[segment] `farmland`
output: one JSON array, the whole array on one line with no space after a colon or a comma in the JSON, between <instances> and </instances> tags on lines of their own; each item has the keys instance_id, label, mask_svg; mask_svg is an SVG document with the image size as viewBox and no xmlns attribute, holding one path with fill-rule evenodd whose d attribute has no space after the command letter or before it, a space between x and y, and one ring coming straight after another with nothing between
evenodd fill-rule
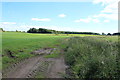
<instances>
[{"instance_id":1,"label":"farmland","mask_svg":"<svg viewBox=\"0 0 120 80\"><path fill-rule=\"evenodd\" d=\"M59 41L57 40L62 40L60 39L67 37L65 36L55 36L43 34L32 34L22 33L10 32L7 32L3 33L2 39L3 41L2 43L3 47L2 45L3 64L3 68L7 67L9 64L10 62L10 64L16 62L16 59L15 58L11 58L11 56L9 54L10 51L12 53L12 57L13 56L17 57L17 60L22 59L33 56L34 55L32 55L29 53L37 49L50 47L52 48L58 45L60 45Z\"/></svg>"},{"instance_id":2,"label":"farmland","mask_svg":"<svg viewBox=\"0 0 120 80\"><path fill-rule=\"evenodd\" d=\"M62 52L65 59L65 63L69 66L67 70L66 74L64 74L64 77L67 77L72 78L70 77L79 78L107 78L118 77L118 76L120 73L116 72L119 70L118 64L119 63L115 61L118 59L118 37L116 36L109 36L93 35L75 34L56 34L58 35L52 34L33 34L29 33L13 32L3 32L2 35L2 62L3 64L2 69L4 69L8 68L12 64L18 62L27 58L34 57L35 55L30 53L36 50L41 49L48 48L46 49L53 48L58 48L62 51L55 50L57 51L54 51L54 54L52 54L44 56L46 58L54 58L60 56L59 54Z\"/></svg>"}]
</instances>

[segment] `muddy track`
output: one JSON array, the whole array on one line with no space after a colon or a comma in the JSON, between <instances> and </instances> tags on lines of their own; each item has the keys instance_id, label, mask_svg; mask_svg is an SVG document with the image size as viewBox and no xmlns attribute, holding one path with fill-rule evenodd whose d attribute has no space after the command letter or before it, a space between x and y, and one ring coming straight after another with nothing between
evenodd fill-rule
<instances>
[{"instance_id":1,"label":"muddy track","mask_svg":"<svg viewBox=\"0 0 120 80\"><path fill-rule=\"evenodd\" d=\"M40 55L27 59L24 61L20 63L14 68L9 72L7 72L5 76L2 77L5 78L34 78L37 74L37 73L41 72L45 74L43 75L47 78L62 78L62 75L60 74L65 74L65 71L66 65L65 65L63 56L62 56L58 58L44 58L44 55L40 56L42 55ZM47 63L48 65L46 66L42 64Z\"/></svg>"}]
</instances>

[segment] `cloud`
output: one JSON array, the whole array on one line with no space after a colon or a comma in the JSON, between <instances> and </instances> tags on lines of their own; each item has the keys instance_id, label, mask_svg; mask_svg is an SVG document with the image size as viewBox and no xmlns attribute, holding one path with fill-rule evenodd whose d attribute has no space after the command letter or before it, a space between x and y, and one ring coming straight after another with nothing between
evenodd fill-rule
<instances>
[{"instance_id":1,"label":"cloud","mask_svg":"<svg viewBox=\"0 0 120 80\"><path fill-rule=\"evenodd\" d=\"M2 24L7 25L12 25L17 23L15 22L1 22Z\"/></svg>"},{"instance_id":2,"label":"cloud","mask_svg":"<svg viewBox=\"0 0 120 80\"><path fill-rule=\"evenodd\" d=\"M116 0L93 0L94 5L95 4L102 3L102 6L110 4L115 2L119 0L114 1Z\"/></svg>"},{"instance_id":3,"label":"cloud","mask_svg":"<svg viewBox=\"0 0 120 80\"><path fill-rule=\"evenodd\" d=\"M83 22L87 23L92 22L98 23L101 22L97 19L91 18L87 18L85 19L81 19L73 21L76 22Z\"/></svg>"},{"instance_id":4,"label":"cloud","mask_svg":"<svg viewBox=\"0 0 120 80\"><path fill-rule=\"evenodd\" d=\"M87 23L92 22L99 23L102 18L103 20L103 22L110 22L110 20L118 20L118 1L120 1L120 0L115 0L117 1L113 0L93 0L93 4L100 4L98 3L102 4L103 8L103 10L101 10L99 14L91 15L90 17L83 19L76 20L73 22L83 22Z\"/></svg>"},{"instance_id":5,"label":"cloud","mask_svg":"<svg viewBox=\"0 0 120 80\"><path fill-rule=\"evenodd\" d=\"M74 22L83 22L87 23L90 22L91 19L89 18L85 19L74 20L76 21Z\"/></svg>"},{"instance_id":6,"label":"cloud","mask_svg":"<svg viewBox=\"0 0 120 80\"><path fill-rule=\"evenodd\" d=\"M30 20L37 21L51 21L51 19L47 18L39 19L41 18L33 18Z\"/></svg>"},{"instance_id":7,"label":"cloud","mask_svg":"<svg viewBox=\"0 0 120 80\"><path fill-rule=\"evenodd\" d=\"M94 17L98 18L96 17L100 18L104 18L114 20L118 20L118 3L120 0L93 0L94 5L95 4L97 4L101 3L104 8L104 9L99 12L101 13L93 16Z\"/></svg>"},{"instance_id":8,"label":"cloud","mask_svg":"<svg viewBox=\"0 0 120 80\"><path fill-rule=\"evenodd\" d=\"M114 2L114 3L109 4L106 6L105 7L101 12L106 13L114 13L112 14L118 13L118 2Z\"/></svg>"},{"instance_id":9,"label":"cloud","mask_svg":"<svg viewBox=\"0 0 120 80\"><path fill-rule=\"evenodd\" d=\"M57 15L62 18L66 17L66 15L64 14L59 14L61 15Z\"/></svg>"},{"instance_id":10,"label":"cloud","mask_svg":"<svg viewBox=\"0 0 120 80\"><path fill-rule=\"evenodd\" d=\"M104 22L109 23L107 22L111 22L108 20L104 20Z\"/></svg>"},{"instance_id":11,"label":"cloud","mask_svg":"<svg viewBox=\"0 0 120 80\"><path fill-rule=\"evenodd\" d=\"M116 20L118 19L118 15L116 14L104 14L106 13L102 14L95 15L92 17L99 18L103 18L107 19Z\"/></svg>"},{"instance_id":12,"label":"cloud","mask_svg":"<svg viewBox=\"0 0 120 80\"><path fill-rule=\"evenodd\" d=\"M92 19L93 22L98 23L101 21L97 19Z\"/></svg>"}]
</instances>

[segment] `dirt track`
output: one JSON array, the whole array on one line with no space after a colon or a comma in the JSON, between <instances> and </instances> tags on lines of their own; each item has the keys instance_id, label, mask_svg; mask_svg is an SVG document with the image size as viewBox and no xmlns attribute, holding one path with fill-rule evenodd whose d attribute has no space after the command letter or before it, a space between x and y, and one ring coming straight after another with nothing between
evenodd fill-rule
<instances>
[{"instance_id":1,"label":"dirt track","mask_svg":"<svg viewBox=\"0 0 120 80\"><path fill-rule=\"evenodd\" d=\"M65 58L61 57L56 59L52 59L50 60L54 62L49 66L49 68L47 74L47 78L62 78L62 74L65 74L65 69L66 67L64 61L64 59ZM50 61L49 59L48 61Z\"/></svg>"},{"instance_id":2,"label":"dirt track","mask_svg":"<svg viewBox=\"0 0 120 80\"><path fill-rule=\"evenodd\" d=\"M61 74L65 74L65 70L66 66L65 65L63 56L62 56L58 58L46 58L42 57L45 55L42 56L38 55L40 56L33 57L26 60L20 63L13 69L9 72L7 74L5 78L34 78L37 73L37 72L42 71L46 74L43 75L47 78L62 78ZM47 62L49 63L44 72L44 70L42 70L44 66L42 64L44 63Z\"/></svg>"}]
</instances>

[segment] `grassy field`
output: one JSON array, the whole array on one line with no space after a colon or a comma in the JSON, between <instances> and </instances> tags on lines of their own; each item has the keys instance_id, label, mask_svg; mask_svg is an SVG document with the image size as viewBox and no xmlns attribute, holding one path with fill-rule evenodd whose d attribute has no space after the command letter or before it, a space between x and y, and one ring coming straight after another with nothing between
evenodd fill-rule
<instances>
[{"instance_id":1,"label":"grassy field","mask_svg":"<svg viewBox=\"0 0 120 80\"><path fill-rule=\"evenodd\" d=\"M65 45L61 45L61 40L62 40L67 37L78 36L96 36L94 35L90 35L78 34L80 35L76 34L68 34L70 35L64 34L57 34L59 35L51 34L32 34L28 33L14 32L3 32L2 35L2 54L3 58L2 56L3 63L2 61L3 65L3 69L9 66L11 65L9 64L15 63L15 62L20 60L23 59L24 59L35 55L29 54L33 51L37 49L51 47L49 48L54 48L55 46L59 46L59 45L63 46ZM56 54L52 54L52 55L45 56L48 57L52 57L57 56ZM11 54L13 55L10 55Z\"/></svg>"},{"instance_id":2,"label":"grassy field","mask_svg":"<svg viewBox=\"0 0 120 80\"><path fill-rule=\"evenodd\" d=\"M64 35L60 35L62 36L58 35L60 36L49 34L31 34L27 33L13 32L3 32L2 37L2 41L3 39L2 44L3 45L2 48L3 64L3 69L9 66L10 64L20 60L26 58L33 56L32 54L29 54L33 51L37 49L44 48L49 48L47 47L53 48L62 44L59 42L66 37L68 36ZM12 56L10 54L11 52Z\"/></svg>"},{"instance_id":3,"label":"grassy field","mask_svg":"<svg viewBox=\"0 0 120 80\"><path fill-rule=\"evenodd\" d=\"M103 77L108 78L113 77L119 74L120 73L116 73L118 69L118 66L116 62L118 53L118 37L116 36L108 36L94 35L76 34L57 34L59 35L51 34L35 34L16 32L3 32L2 35L2 57L3 69L7 68L8 67L12 64L23 59L34 56L31 52L41 48L55 48L59 46L60 47L64 50L66 64L69 65L68 73L69 77L82 78L93 78ZM54 54L44 56L46 57L44 58L51 58L58 57L60 52L54 52Z\"/></svg>"}]
</instances>

